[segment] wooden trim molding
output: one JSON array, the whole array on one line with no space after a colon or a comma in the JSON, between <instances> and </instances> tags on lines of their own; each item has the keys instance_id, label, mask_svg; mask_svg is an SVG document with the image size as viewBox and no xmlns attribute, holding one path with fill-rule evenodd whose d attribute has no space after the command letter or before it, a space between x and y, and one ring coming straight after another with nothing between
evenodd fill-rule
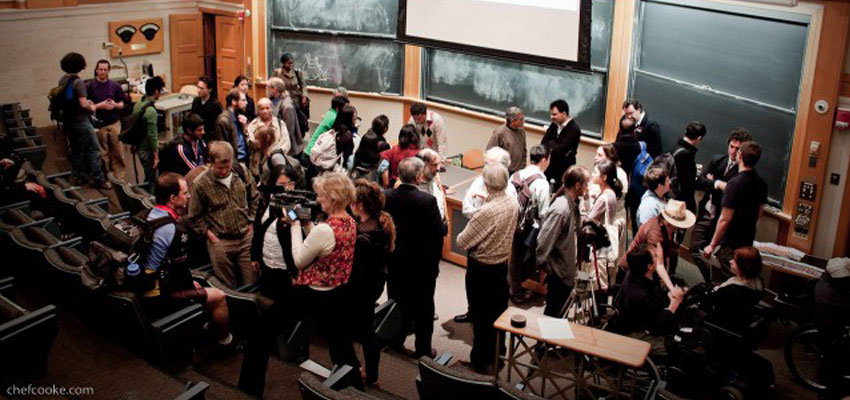
<instances>
[{"instance_id":1,"label":"wooden trim molding","mask_svg":"<svg viewBox=\"0 0 850 400\"><path fill-rule=\"evenodd\" d=\"M833 130L833 120L839 93L839 86L844 68L848 34L850 27L850 3L842 0L826 0L819 2L822 6L812 14L812 18L801 90L801 95L794 142L790 159L789 172L787 177L783 211L795 218L798 204L809 204L813 209L808 235L800 236L793 229L789 229L787 244L804 252L811 252L814 242L820 204L822 200L822 189L818 191L815 201L811 202L798 199L798 189L802 180L813 181L818 187L823 189L827 167L828 151ZM807 163L810 144L815 141L820 143L820 155L815 166L811 168ZM829 112L822 114L813 111L813 103L819 100L825 100L830 106Z\"/></svg>"},{"instance_id":2,"label":"wooden trim molding","mask_svg":"<svg viewBox=\"0 0 850 400\"><path fill-rule=\"evenodd\" d=\"M403 92L405 96L417 98L421 98L421 55L422 47L411 45L405 45L404 72L404 85Z\"/></svg>"},{"instance_id":3,"label":"wooden trim molding","mask_svg":"<svg viewBox=\"0 0 850 400\"><path fill-rule=\"evenodd\" d=\"M619 129L619 124L621 115L622 103L628 95L631 54L635 16L637 7L636 0L623 0L615 2L611 49L610 54L610 63L608 73L608 86L603 140L613 142Z\"/></svg>"}]
</instances>

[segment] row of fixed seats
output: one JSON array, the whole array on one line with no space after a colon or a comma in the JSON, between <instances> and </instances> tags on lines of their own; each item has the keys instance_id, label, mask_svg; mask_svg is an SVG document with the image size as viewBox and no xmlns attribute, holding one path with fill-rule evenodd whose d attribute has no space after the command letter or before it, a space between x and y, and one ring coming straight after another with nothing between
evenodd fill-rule
<instances>
[{"instance_id":1,"label":"row of fixed seats","mask_svg":"<svg viewBox=\"0 0 850 400\"><path fill-rule=\"evenodd\" d=\"M23 109L19 103L0 104L0 111L2 111L2 118L0 118L0 134L9 135L12 137L16 150L22 157L32 163L37 169L41 169L47 154L47 147L43 142L42 136L36 133L36 129L32 123L32 118L28 109Z\"/></svg>"},{"instance_id":2,"label":"row of fixed seats","mask_svg":"<svg viewBox=\"0 0 850 400\"><path fill-rule=\"evenodd\" d=\"M29 310L16 302L14 288L14 280L11 276L0 280L0 352L3 360L0 364L0 378L13 375L24 377L40 377L46 375L48 357L58 332L58 319L56 307L50 304L34 310Z\"/></svg>"}]
</instances>

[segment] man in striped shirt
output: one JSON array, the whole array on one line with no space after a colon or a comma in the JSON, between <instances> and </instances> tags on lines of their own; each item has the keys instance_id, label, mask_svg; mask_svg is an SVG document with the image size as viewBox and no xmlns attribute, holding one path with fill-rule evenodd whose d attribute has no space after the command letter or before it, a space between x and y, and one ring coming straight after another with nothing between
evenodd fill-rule
<instances>
[{"instance_id":1,"label":"man in striped shirt","mask_svg":"<svg viewBox=\"0 0 850 400\"><path fill-rule=\"evenodd\" d=\"M507 263L519 211L517 201L505 193L509 175L506 166L494 162L484 168L482 175L487 192L487 196L484 203L457 238L458 247L469 251L466 279L466 289L469 308L469 317L473 325L474 338L470 358L471 365L477 372L488 373L487 368L493 362L496 333L493 324L508 306ZM504 341L501 335L500 352L504 352Z\"/></svg>"}]
</instances>

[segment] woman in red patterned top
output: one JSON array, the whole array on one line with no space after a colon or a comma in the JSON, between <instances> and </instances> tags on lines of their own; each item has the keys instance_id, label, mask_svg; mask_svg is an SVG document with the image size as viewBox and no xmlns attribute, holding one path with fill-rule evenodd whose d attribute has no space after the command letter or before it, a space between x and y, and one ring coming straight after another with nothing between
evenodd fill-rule
<instances>
[{"instance_id":1,"label":"woman in red patterned top","mask_svg":"<svg viewBox=\"0 0 850 400\"><path fill-rule=\"evenodd\" d=\"M388 150L381 152L381 157L390 163L390 188L398 178L398 165L403 159L416 156L420 149L419 144L420 138L415 126L411 124L407 124L402 127L398 136L399 140L398 145Z\"/></svg>"},{"instance_id":2,"label":"woman in red patterned top","mask_svg":"<svg viewBox=\"0 0 850 400\"><path fill-rule=\"evenodd\" d=\"M348 282L352 270L357 232L356 222L345 210L355 199L355 189L351 180L343 174L330 172L314 179L313 186L322 209L328 216L325 222L314 225L309 221L303 225L297 220L289 220L286 211L283 218L291 225L292 250L293 262L300 272L294 281L290 299L276 303L265 313L261 331L255 340L250 340L246 349L240 378L239 387L248 393L262 398L268 355L277 333L292 328L298 321L316 317L320 333L328 340L331 361L336 365L359 366L352 342L350 325L351 307L350 295L344 284Z\"/></svg>"}]
</instances>

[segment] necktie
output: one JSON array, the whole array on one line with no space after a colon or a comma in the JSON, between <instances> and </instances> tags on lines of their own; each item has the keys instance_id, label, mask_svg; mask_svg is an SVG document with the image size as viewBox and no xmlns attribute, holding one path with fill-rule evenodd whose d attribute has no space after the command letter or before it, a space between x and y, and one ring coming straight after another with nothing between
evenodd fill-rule
<instances>
[{"instance_id":1,"label":"necktie","mask_svg":"<svg viewBox=\"0 0 850 400\"><path fill-rule=\"evenodd\" d=\"M730 160L727 164L727 165L726 169L724 173L724 177L728 174L731 169L735 164L731 161Z\"/></svg>"}]
</instances>

